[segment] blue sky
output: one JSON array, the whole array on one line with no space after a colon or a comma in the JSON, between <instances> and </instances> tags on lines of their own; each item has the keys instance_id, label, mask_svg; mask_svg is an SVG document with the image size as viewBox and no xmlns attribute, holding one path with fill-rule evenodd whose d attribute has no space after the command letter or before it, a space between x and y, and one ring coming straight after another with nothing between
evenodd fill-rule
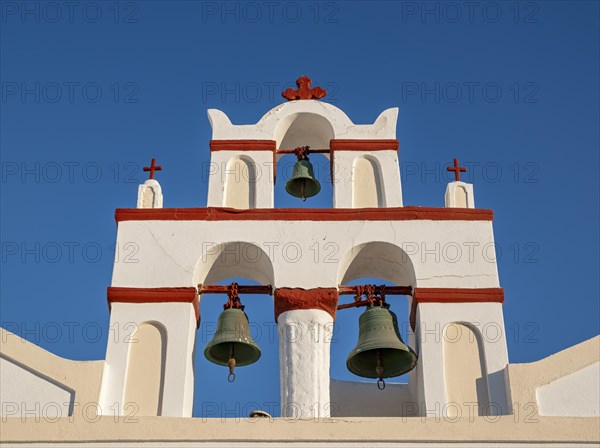
<instances>
[{"instance_id":1,"label":"blue sky","mask_svg":"<svg viewBox=\"0 0 600 448\"><path fill-rule=\"evenodd\" d=\"M506 290L505 319L511 363L533 361L599 334L598 230L599 212L599 2L474 2L471 10L461 2L277 2L200 2L190 1L76 2L71 8L59 3L1 1L1 229L2 255L0 324L58 355L75 359L102 359L105 354L109 318L105 288L110 285L116 232L114 208L135 206L138 185L146 176L140 170L154 156L165 170L158 174L168 207L205 207L207 187L205 175L211 132L205 109L220 108L237 124L253 123L282 100L279 93L303 73L330 92L326 99L344 110L355 123L372 123L385 108L399 106L398 133L405 205L443 206L447 175L444 168L456 156L471 168L464 179L474 183L477 207L494 209L501 284ZM235 384L227 384L225 370L210 365L200 352L210 336L204 326L199 330L196 363L195 415L245 414L254 402L276 414L279 397L278 358L271 298L254 296L244 300L249 316L260 328L261 362L240 370ZM332 377L351 380L343 361L355 342L358 310L348 310L338 319L339 333L332 347ZM224 297L212 297L202 303L202 322L215 322ZM306 206L331 206L331 188L323 181L323 191ZM284 192L284 182L277 182L277 207L301 206ZM393 307L406 321L405 298ZM323 180L327 167L318 167Z\"/></svg>"}]
</instances>

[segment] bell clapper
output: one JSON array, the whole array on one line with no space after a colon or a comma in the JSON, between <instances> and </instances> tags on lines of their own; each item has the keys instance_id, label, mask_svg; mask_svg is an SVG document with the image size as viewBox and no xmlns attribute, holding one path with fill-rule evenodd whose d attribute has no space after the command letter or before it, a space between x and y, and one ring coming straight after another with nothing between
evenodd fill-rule
<instances>
[{"instance_id":1,"label":"bell clapper","mask_svg":"<svg viewBox=\"0 0 600 448\"><path fill-rule=\"evenodd\" d=\"M384 390L385 388L385 382L382 377L384 370L382 353L379 351L377 351L377 362L376 373L378 374L379 378L377 382L378 389L380 390Z\"/></svg>"},{"instance_id":2,"label":"bell clapper","mask_svg":"<svg viewBox=\"0 0 600 448\"><path fill-rule=\"evenodd\" d=\"M304 178L301 183L301 191L300 193L301 201L306 201L305 192L306 181Z\"/></svg>"},{"instance_id":3,"label":"bell clapper","mask_svg":"<svg viewBox=\"0 0 600 448\"><path fill-rule=\"evenodd\" d=\"M236 361L234 357L234 345L233 342L230 346L230 354L229 358L228 363L229 370L228 381L231 382L235 381L235 375L234 370L236 365Z\"/></svg>"}]
</instances>

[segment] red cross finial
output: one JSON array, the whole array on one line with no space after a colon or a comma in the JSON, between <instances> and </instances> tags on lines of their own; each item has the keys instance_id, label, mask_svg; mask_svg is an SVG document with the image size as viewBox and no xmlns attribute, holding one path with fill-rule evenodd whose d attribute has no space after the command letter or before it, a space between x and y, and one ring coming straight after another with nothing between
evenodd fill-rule
<instances>
[{"instance_id":1,"label":"red cross finial","mask_svg":"<svg viewBox=\"0 0 600 448\"><path fill-rule=\"evenodd\" d=\"M156 159L152 157L151 164L149 167L143 167L143 171L146 172L150 171L150 175L149 179L154 179L155 171L159 171L162 170L162 166L157 166L156 163Z\"/></svg>"},{"instance_id":2,"label":"red cross finial","mask_svg":"<svg viewBox=\"0 0 600 448\"><path fill-rule=\"evenodd\" d=\"M297 90L289 88L282 92L282 96L289 101L295 100L299 100L320 99L326 96L327 92L320 87L316 87L312 88L310 87L312 80L303 74L301 77L296 80Z\"/></svg>"},{"instance_id":3,"label":"red cross finial","mask_svg":"<svg viewBox=\"0 0 600 448\"><path fill-rule=\"evenodd\" d=\"M457 158L454 158L454 162L453 166L447 168L448 171L454 171L455 175L455 179L456 181L460 181L460 173L465 171L466 173L467 169L463 167L460 167L459 162Z\"/></svg>"}]
</instances>

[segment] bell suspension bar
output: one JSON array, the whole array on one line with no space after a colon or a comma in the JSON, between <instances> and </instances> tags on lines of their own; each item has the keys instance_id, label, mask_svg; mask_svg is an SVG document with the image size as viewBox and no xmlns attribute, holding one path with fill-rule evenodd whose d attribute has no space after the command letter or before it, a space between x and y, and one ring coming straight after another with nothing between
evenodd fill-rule
<instances>
[{"instance_id":1,"label":"bell suspension bar","mask_svg":"<svg viewBox=\"0 0 600 448\"><path fill-rule=\"evenodd\" d=\"M337 310L367 306L373 304L374 302L381 302L385 303L385 296L390 295L412 295L412 287L408 286L364 285L357 286L338 286L338 293L341 295L354 295L355 300L353 303L338 305ZM361 299L364 294L367 298L363 300Z\"/></svg>"},{"instance_id":2,"label":"bell suspension bar","mask_svg":"<svg viewBox=\"0 0 600 448\"><path fill-rule=\"evenodd\" d=\"M358 286L348 286L340 285L338 288L339 295L354 295L356 300L352 303L338 305L337 310L366 306L373 302L369 299L361 300L362 294L369 294L381 296L394 295L412 295L413 291L411 286L364 285ZM273 289L272 285L237 285L237 294L260 294L273 295ZM198 294L228 294L231 290L231 285L208 285L198 284Z\"/></svg>"}]
</instances>

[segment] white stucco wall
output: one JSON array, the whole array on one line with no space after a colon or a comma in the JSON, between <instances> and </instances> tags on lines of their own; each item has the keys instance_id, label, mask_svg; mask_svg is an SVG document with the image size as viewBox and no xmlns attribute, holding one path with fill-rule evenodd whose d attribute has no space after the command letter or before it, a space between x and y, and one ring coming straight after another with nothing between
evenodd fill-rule
<instances>
[{"instance_id":1,"label":"white stucco wall","mask_svg":"<svg viewBox=\"0 0 600 448\"><path fill-rule=\"evenodd\" d=\"M389 264L391 276L406 263L414 265L415 287L487 288L499 286L491 221L430 221L426 220L396 221L237 221L125 221L118 224L117 243L134 243L140 248L135 262L114 264L112 286L145 287L195 286L205 280L201 276L220 244L231 242L227 252L220 256L226 266L231 266L231 276L240 275L239 265L245 265L249 277L261 282L270 281L276 287L336 287L341 282L345 269L341 266L353 258L351 250L363 244L375 241L388 242L403 250L396 260L381 260ZM262 251L263 256L249 246L238 242L252 243ZM262 275L266 268L272 268L272 272ZM252 268L258 271L252 275Z\"/></svg>"},{"instance_id":2,"label":"white stucco wall","mask_svg":"<svg viewBox=\"0 0 600 448\"><path fill-rule=\"evenodd\" d=\"M0 398L1 416L10 415L14 412L14 408L19 408L19 415L54 417L66 416L71 415L75 392L62 384L56 382L42 374L27 368L0 355Z\"/></svg>"},{"instance_id":3,"label":"white stucco wall","mask_svg":"<svg viewBox=\"0 0 600 448\"><path fill-rule=\"evenodd\" d=\"M575 372L536 389L536 396L540 415L545 416L573 416L588 417L600 415L600 363L596 362Z\"/></svg>"},{"instance_id":4,"label":"white stucco wall","mask_svg":"<svg viewBox=\"0 0 600 448\"><path fill-rule=\"evenodd\" d=\"M416 393L418 402L423 406L423 415L446 415L450 408L445 378L444 357L445 328L454 323L465 323L480 332L483 349L483 361L486 369L490 404L489 415L504 415L510 413L504 370L508 363L506 337L501 303L420 303L417 312L415 336L417 341L419 359L416 368L409 376L409 382L414 381L418 389ZM461 403L468 411L469 403Z\"/></svg>"},{"instance_id":5,"label":"white stucco wall","mask_svg":"<svg viewBox=\"0 0 600 448\"><path fill-rule=\"evenodd\" d=\"M255 124L239 125L234 125L223 111L215 109L208 109L208 115L212 128L212 140L242 139L255 140L276 140L279 147L288 130L294 123L293 119L302 114L311 114L321 117L328 122L335 139L396 139L396 123L398 115L398 108L391 108L382 112L373 124L354 124L344 112L332 104L316 100L297 100L280 104L269 111ZM323 135L325 139L331 135L328 127ZM320 120L311 124L315 125L323 122Z\"/></svg>"},{"instance_id":6,"label":"white stucco wall","mask_svg":"<svg viewBox=\"0 0 600 448\"><path fill-rule=\"evenodd\" d=\"M144 322L158 322L165 328L167 344L161 415L165 416L188 417L192 415L194 377L192 359L196 328L196 318L193 305L189 303L112 303L110 322L111 334L108 341L105 369L103 373L99 404L99 414L104 415L128 415L139 410L139 404L126 402L125 390L130 347L137 342L135 334Z\"/></svg>"},{"instance_id":7,"label":"white stucco wall","mask_svg":"<svg viewBox=\"0 0 600 448\"><path fill-rule=\"evenodd\" d=\"M384 391L377 389L376 381L346 381L332 380L330 388L332 416L337 417L393 417L418 415L418 405L411 395L408 384L394 383L386 380Z\"/></svg>"}]
</instances>

